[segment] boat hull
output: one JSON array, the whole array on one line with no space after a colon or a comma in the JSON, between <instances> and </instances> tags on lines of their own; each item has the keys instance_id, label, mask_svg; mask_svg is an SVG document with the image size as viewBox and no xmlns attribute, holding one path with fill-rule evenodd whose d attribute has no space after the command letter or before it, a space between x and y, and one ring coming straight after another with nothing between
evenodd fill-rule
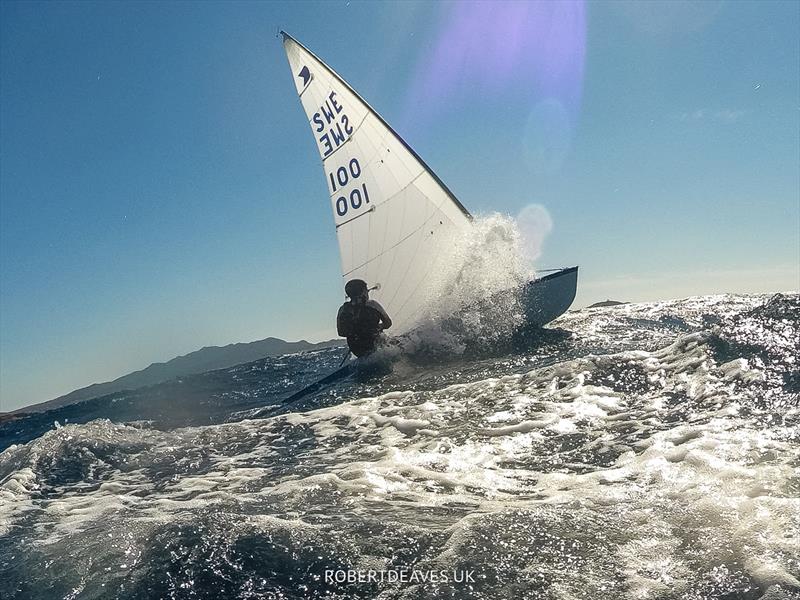
<instances>
[{"instance_id":1,"label":"boat hull","mask_svg":"<svg viewBox=\"0 0 800 600\"><path fill-rule=\"evenodd\" d=\"M523 289L522 301L525 311L525 320L527 326L541 327L552 321L567 311L574 300L576 294L578 266L560 270L529 282Z\"/></svg>"}]
</instances>

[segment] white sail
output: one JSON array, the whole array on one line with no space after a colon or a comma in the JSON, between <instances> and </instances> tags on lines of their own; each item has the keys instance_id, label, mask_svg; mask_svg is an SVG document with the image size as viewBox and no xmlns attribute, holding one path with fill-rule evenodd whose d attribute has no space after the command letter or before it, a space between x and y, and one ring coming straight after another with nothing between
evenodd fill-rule
<instances>
[{"instance_id":1,"label":"white sail","mask_svg":"<svg viewBox=\"0 0 800 600\"><path fill-rule=\"evenodd\" d=\"M285 48L295 84L319 150L328 187L340 251L343 282L355 278L364 279L370 287L379 286L371 295L383 305L393 320L398 333L411 327L422 312L427 301L426 284L436 279L441 257L456 235L470 226L471 216L446 187L415 153L363 99L340 77L312 53L287 34L283 33Z\"/></svg>"}]
</instances>

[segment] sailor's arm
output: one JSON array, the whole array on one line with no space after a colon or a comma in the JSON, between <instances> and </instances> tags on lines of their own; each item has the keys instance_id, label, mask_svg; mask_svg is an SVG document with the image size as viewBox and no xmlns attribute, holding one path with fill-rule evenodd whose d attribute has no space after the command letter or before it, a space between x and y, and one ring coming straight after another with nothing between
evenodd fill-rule
<instances>
[{"instance_id":1,"label":"sailor's arm","mask_svg":"<svg viewBox=\"0 0 800 600\"><path fill-rule=\"evenodd\" d=\"M385 310L377 301L371 299L367 301L367 305L375 309L380 314L381 318L381 329L387 329L391 327L392 321Z\"/></svg>"}]
</instances>

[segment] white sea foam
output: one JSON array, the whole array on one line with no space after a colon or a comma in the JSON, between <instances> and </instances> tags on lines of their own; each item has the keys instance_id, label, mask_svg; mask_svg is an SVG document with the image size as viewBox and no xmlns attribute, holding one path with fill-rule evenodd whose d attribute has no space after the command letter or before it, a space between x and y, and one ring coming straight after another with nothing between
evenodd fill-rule
<instances>
[{"instance_id":1,"label":"white sea foam","mask_svg":"<svg viewBox=\"0 0 800 600\"><path fill-rule=\"evenodd\" d=\"M178 532L190 531L192 543L211 548L199 558L222 570L246 538L273 545L289 563L311 547L321 562L384 566L394 553L410 552L427 568L468 564L542 586L554 598L610 597L621 598L712 598L751 586L763 591L800 585L800 500L797 487L800 451L791 428L799 408L787 406L769 427L755 418L764 385L770 382L763 360L717 357L712 333L686 333L659 348L586 356L539 368L419 391L404 390L356 398L333 407L257 420L163 432L102 422L63 426L24 446L13 446L0 455L0 537L25 526L42 561L62 561L66 555L85 572L103 572L109 583L122 576L130 586L151 572L153 546L169 544ZM74 579L70 570L48 575L88 594L97 581ZM171 546L177 565L191 559L191 543ZM643 311L630 306L614 309L641 320ZM430 543L432 548L415 554L416 544ZM401 593L414 598L414 588Z\"/></svg>"}]
</instances>

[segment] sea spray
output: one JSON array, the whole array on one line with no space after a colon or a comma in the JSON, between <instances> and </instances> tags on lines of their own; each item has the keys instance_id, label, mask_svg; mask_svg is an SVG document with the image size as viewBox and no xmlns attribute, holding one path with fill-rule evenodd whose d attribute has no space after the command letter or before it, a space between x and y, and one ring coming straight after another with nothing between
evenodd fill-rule
<instances>
[{"instance_id":1,"label":"sea spray","mask_svg":"<svg viewBox=\"0 0 800 600\"><path fill-rule=\"evenodd\" d=\"M495 213L476 217L471 228L455 239L441 262L442 268L428 281L424 292L427 296L426 311L418 320L406 343L416 348L438 349L459 353L477 343L488 347L507 340L522 323L524 316L518 293L520 289L534 274L526 244L517 222L509 216Z\"/></svg>"}]
</instances>

